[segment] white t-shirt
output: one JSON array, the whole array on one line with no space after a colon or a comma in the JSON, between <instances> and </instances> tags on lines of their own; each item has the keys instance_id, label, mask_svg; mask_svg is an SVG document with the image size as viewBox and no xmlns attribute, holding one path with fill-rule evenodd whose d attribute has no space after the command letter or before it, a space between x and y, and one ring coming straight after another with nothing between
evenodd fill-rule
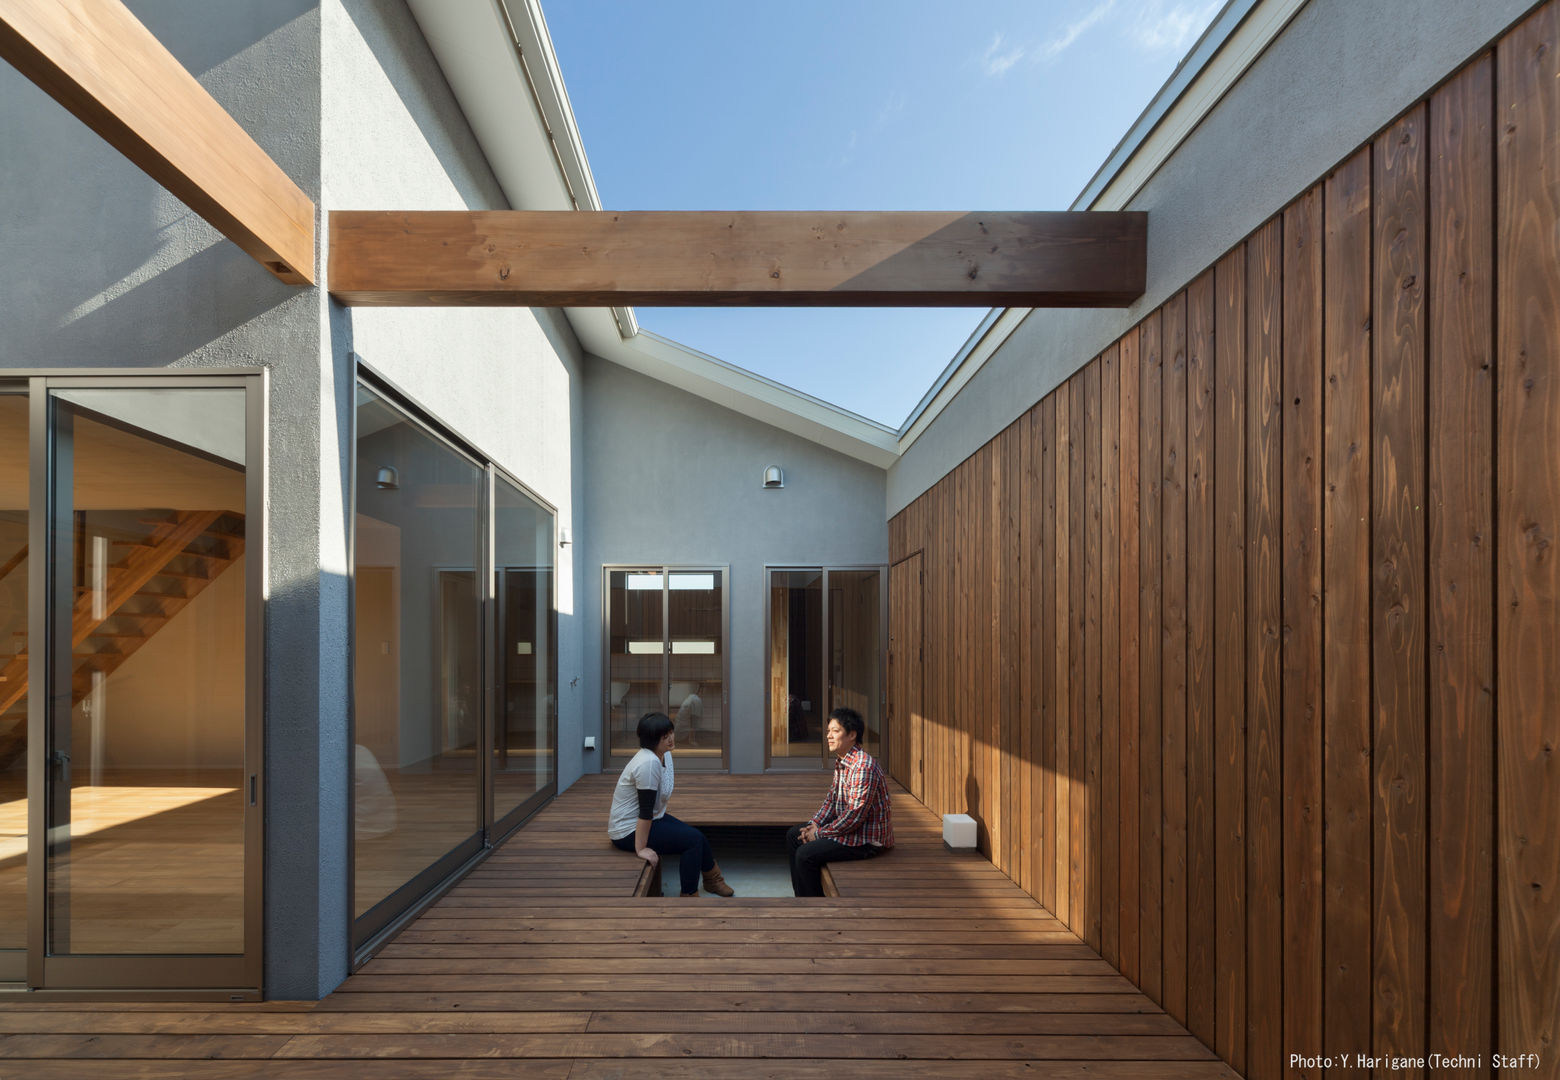
<instances>
[{"instance_id":1,"label":"white t-shirt","mask_svg":"<svg viewBox=\"0 0 1560 1080\"><path fill-rule=\"evenodd\" d=\"M615 787L607 832L609 839L619 839L634 834L639 813L638 790L653 790L658 792L653 811L653 819L659 819L664 815L674 787L674 772L671 752L665 755L664 765L652 750L641 748L625 767Z\"/></svg>"}]
</instances>

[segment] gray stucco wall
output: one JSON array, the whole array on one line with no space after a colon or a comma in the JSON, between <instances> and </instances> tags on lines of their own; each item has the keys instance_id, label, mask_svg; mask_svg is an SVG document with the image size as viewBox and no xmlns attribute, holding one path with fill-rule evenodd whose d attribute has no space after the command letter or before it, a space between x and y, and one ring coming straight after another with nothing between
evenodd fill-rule
<instances>
[{"instance_id":1,"label":"gray stucco wall","mask_svg":"<svg viewBox=\"0 0 1560 1080\"><path fill-rule=\"evenodd\" d=\"M764 657L764 566L885 564L888 552L883 471L596 357L588 357L585 369L584 515L574 535L584 584L579 610L585 631L582 677L583 735L594 735L602 748L602 568L614 564L689 564L729 566L730 771L742 773L763 771L767 667ZM761 472L772 463L784 469L785 488L764 491ZM585 757L584 770L598 772L606 755L601 748ZM572 675L566 668L560 681L567 687Z\"/></svg>"},{"instance_id":2,"label":"gray stucco wall","mask_svg":"<svg viewBox=\"0 0 1560 1080\"><path fill-rule=\"evenodd\" d=\"M0 295L0 366L12 368L266 369L269 373L267 588L267 983L277 996L308 996L334 985L345 971L346 923L319 913L344 909L345 797L338 779L344 769L347 674L339 637L346 597L339 557L321 559L327 536L340 527L323 519L322 487L339 481L339 447L321 433L335 389L321 364L323 294L282 284L10 67L0 64L0 188L7 196L0 222L0 249L27 266ZM320 192L320 17L315 0L260 0L214 4L198 0L130 0L128 7L316 203Z\"/></svg>"},{"instance_id":3,"label":"gray stucco wall","mask_svg":"<svg viewBox=\"0 0 1560 1080\"><path fill-rule=\"evenodd\" d=\"M348 846L350 554L347 543L354 357L385 376L557 509L562 525L574 525L579 497L574 479L582 468L580 349L561 314L520 310L347 311L318 289L284 286L7 65L0 65L0 189L6 192L0 247L28 269L0 294L0 368L265 369L269 372L267 590L266 988L270 997L316 998L347 974L349 946ZM130 8L319 207L320 269L325 267L324 213L333 208L463 208L507 205L405 6L376 0L130 0ZM580 579L564 549L559 561L562 685L581 668L581 630L573 624ZM580 705L566 688L561 705L563 784L579 774Z\"/></svg>"},{"instance_id":4,"label":"gray stucco wall","mask_svg":"<svg viewBox=\"0 0 1560 1080\"><path fill-rule=\"evenodd\" d=\"M1532 0L1311 0L1127 207L1149 212L1147 293L1127 310L1041 310L1033 312L888 472L887 509L894 515L1316 180L1481 49L1533 5Z\"/></svg>"}]
</instances>

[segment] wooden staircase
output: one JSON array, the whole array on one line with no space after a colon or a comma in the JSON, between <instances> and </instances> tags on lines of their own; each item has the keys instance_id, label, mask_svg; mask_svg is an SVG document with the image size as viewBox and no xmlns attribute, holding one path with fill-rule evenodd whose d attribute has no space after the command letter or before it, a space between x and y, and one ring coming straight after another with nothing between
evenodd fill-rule
<instances>
[{"instance_id":1,"label":"wooden staircase","mask_svg":"<svg viewBox=\"0 0 1560 1080\"><path fill-rule=\"evenodd\" d=\"M167 515L143 523L152 526L146 536L111 541L123 554L108 567L102 591L78 584L72 621L72 706L80 703L93 688L97 672L105 679L240 557L244 549L244 516L236 512L217 510L170 511ZM14 654L0 652L0 770L10 767L26 748L26 698L29 664L25 630L15 635L20 646ZM25 556L25 551L9 561L13 570Z\"/></svg>"}]
</instances>

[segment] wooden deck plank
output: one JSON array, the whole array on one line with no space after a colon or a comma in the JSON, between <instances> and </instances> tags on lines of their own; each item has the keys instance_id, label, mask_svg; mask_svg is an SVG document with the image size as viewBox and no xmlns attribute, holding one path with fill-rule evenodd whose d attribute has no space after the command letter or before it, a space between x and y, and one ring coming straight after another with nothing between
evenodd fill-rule
<instances>
[{"instance_id":1,"label":"wooden deck plank","mask_svg":"<svg viewBox=\"0 0 1560 1080\"><path fill-rule=\"evenodd\" d=\"M828 898L633 898L639 860L608 846L603 828L613 777L592 775L579 781L523 828L520 843L499 850L322 1002L239 1004L0 1002L0 1077L175 1077L328 1080L363 1075L369 1060L375 1076L456 1080L505 1076L709 1075L1004 1076L1043 1061L1049 1075L1103 1077L1228 1077L1228 1067L983 856L947 851L934 814L894 783L897 848L883 858L833 867L839 896ZM685 776L675 798L677 815L693 823L785 824L807 816L823 793L822 774L751 777ZM986 765L989 782L1009 780L997 758Z\"/></svg>"},{"instance_id":2,"label":"wooden deck plank","mask_svg":"<svg viewBox=\"0 0 1560 1080\"><path fill-rule=\"evenodd\" d=\"M97 1061L91 1066L94 1080L251 1080L344 1080L361 1074L351 1062L300 1059L259 1062L210 1061L168 1062L155 1060ZM1222 1061L1153 1062L1054 1061L1046 1064L1046 1077L1061 1080L1197 1080L1236 1076ZM908 1075L1001 1080L1008 1077L1033 1077L1035 1068L1027 1061L857 1061L850 1063L850 1075L868 1080L897 1080ZM665 1058L525 1061L526 1080L664 1080L669 1071ZM514 1059L434 1059L375 1064L374 1076L396 1080L511 1080L517 1073ZM837 1080L841 1066L835 1059L790 1059L771 1064L751 1059L740 1063L741 1074L749 1080L783 1077L789 1080ZM729 1078L735 1066L732 1058L687 1058L677 1061L677 1076ZM82 1070L78 1061L28 1061L26 1076L39 1080L79 1080Z\"/></svg>"},{"instance_id":3,"label":"wooden deck plank","mask_svg":"<svg viewBox=\"0 0 1560 1080\"><path fill-rule=\"evenodd\" d=\"M584 1035L556 1034L494 1034L306 1035L291 1038L278 1057L377 1059L476 1057L666 1058L701 1057L752 1058L826 1057L841 1060L910 1057L931 1060L948 1059L1197 1060L1210 1058L1212 1052L1192 1037L1063 1035L1015 1036L889 1034L880 1036L824 1033L591 1033ZM101 1057L119 1037L108 1036L81 1046ZM70 1040L71 1036L33 1036L25 1038Z\"/></svg>"},{"instance_id":4,"label":"wooden deck plank","mask_svg":"<svg viewBox=\"0 0 1560 1080\"><path fill-rule=\"evenodd\" d=\"M920 992L906 993L777 992L735 995L726 992L700 991L679 995L677 1004L691 1011L720 1011L743 1015L732 1020L746 1029L755 1014L805 1011L930 1013L973 1012L1035 1015L1068 1012L1160 1012L1159 1008L1137 992L1097 993ZM318 1004L319 1012L418 1012L457 1010L464 1012L570 1008L663 1013L668 1003L661 991L461 991L403 992L378 991L338 992Z\"/></svg>"}]
</instances>

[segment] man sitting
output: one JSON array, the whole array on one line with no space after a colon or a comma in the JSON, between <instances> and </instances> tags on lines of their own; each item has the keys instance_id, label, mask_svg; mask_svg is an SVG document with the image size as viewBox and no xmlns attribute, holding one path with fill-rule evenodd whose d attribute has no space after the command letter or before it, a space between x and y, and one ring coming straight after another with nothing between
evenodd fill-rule
<instances>
[{"instance_id":1,"label":"man sitting","mask_svg":"<svg viewBox=\"0 0 1560 1080\"><path fill-rule=\"evenodd\" d=\"M859 712L849 708L839 708L831 712L826 732L828 749L837 756L831 789L818 812L807 823L791 827L786 837L795 896L823 896L821 873L824 863L840 860L857 860L871 857L894 846L890 802L885 776L875 760L860 747L865 727Z\"/></svg>"}]
</instances>

